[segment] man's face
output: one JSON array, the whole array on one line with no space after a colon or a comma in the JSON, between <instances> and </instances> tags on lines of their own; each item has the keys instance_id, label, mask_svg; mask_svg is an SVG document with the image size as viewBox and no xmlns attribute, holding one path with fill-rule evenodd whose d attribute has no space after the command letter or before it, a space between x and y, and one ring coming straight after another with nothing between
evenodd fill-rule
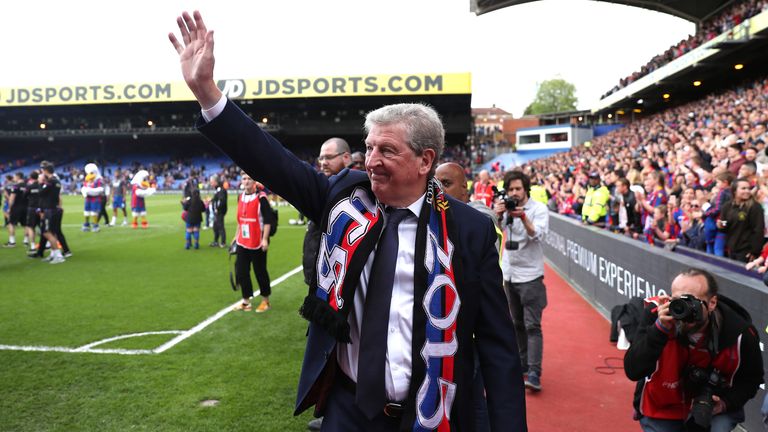
<instances>
[{"instance_id":1,"label":"man's face","mask_svg":"<svg viewBox=\"0 0 768 432\"><path fill-rule=\"evenodd\" d=\"M589 177L588 180L588 182L590 186L595 187L599 185L600 181L600 179L596 177Z\"/></svg>"},{"instance_id":2,"label":"man's face","mask_svg":"<svg viewBox=\"0 0 768 432\"><path fill-rule=\"evenodd\" d=\"M329 142L322 145L318 159L320 168L324 175L329 176L336 174L346 167L346 166L350 161L350 155L346 152L339 152L336 143L332 142Z\"/></svg>"},{"instance_id":3,"label":"man's face","mask_svg":"<svg viewBox=\"0 0 768 432\"><path fill-rule=\"evenodd\" d=\"M357 170L364 171L365 169L365 158L361 155L359 153L355 153L357 154L351 158L351 168Z\"/></svg>"},{"instance_id":4,"label":"man's face","mask_svg":"<svg viewBox=\"0 0 768 432\"><path fill-rule=\"evenodd\" d=\"M527 196L522 180L516 179L511 181L507 188L507 193L508 197L517 199L520 206L524 205L527 201Z\"/></svg>"},{"instance_id":5,"label":"man's face","mask_svg":"<svg viewBox=\"0 0 768 432\"><path fill-rule=\"evenodd\" d=\"M656 181L654 177L649 175L645 177L644 181L644 185L646 192L650 193L654 191L656 186Z\"/></svg>"},{"instance_id":6,"label":"man's face","mask_svg":"<svg viewBox=\"0 0 768 432\"><path fill-rule=\"evenodd\" d=\"M685 294L689 294L704 302L705 308L703 323L684 323L683 327L686 332L694 331L703 327L707 322L710 314L715 308L717 304L717 296L708 297L707 281L705 277L700 275L693 276L687 275L679 275L673 281L671 287L671 297L674 299L679 298Z\"/></svg>"},{"instance_id":7,"label":"man's face","mask_svg":"<svg viewBox=\"0 0 768 432\"><path fill-rule=\"evenodd\" d=\"M404 207L413 203L425 192L426 178L430 171L435 155L434 149L425 149L421 155L416 155L407 143L405 127L401 124L391 124L387 125L373 125L365 141L366 149L366 170L371 181L372 190L380 202L386 205Z\"/></svg>"},{"instance_id":8,"label":"man's face","mask_svg":"<svg viewBox=\"0 0 768 432\"><path fill-rule=\"evenodd\" d=\"M435 172L435 177L442 183L445 193L453 197L462 202L467 202L468 198L467 183L463 172L460 171L454 167L447 165L440 165Z\"/></svg>"},{"instance_id":9,"label":"man's face","mask_svg":"<svg viewBox=\"0 0 768 432\"><path fill-rule=\"evenodd\" d=\"M256 182L250 178L247 174L243 174L242 177L241 183L244 190L246 194L251 194L255 193L256 189Z\"/></svg>"}]
</instances>

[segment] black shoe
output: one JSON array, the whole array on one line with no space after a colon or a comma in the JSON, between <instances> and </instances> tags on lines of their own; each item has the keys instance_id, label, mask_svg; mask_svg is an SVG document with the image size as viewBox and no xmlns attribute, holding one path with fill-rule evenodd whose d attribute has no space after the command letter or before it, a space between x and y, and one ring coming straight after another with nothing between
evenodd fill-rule
<instances>
[{"instance_id":1,"label":"black shoe","mask_svg":"<svg viewBox=\"0 0 768 432\"><path fill-rule=\"evenodd\" d=\"M211 247L217 247L220 245L216 242L213 242L208 245Z\"/></svg>"}]
</instances>

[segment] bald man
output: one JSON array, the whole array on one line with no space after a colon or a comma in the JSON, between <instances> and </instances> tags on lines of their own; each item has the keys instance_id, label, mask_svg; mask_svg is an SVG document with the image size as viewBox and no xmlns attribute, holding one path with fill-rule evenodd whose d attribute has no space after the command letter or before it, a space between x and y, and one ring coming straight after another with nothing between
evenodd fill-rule
<instances>
[{"instance_id":1,"label":"bald man","mask_svg":"<svg viewBox=\"0 0 768 432\"><path fill-rule=\"evenodd\" d=\"M469 201L469 196L466 177L462 166L453 162L447 162L438 166L435 172L435 178L441 182L447 194L465 203L490 217L499 232L499 223L496 214L492 209L485 205L485 201Z\"/></svg>"},{"instance_id":2,"label":"bald man","mask_svg":"<svg viewBox=\"0 0 768 432\"><path fill-rule=\"evenodd\" d=\"M435 173L435 176L442 184L446 193L451 196L462 202L467 203L469 199L466 176L465 177L464 170L459 164L451 162L447 162L438 166Z\"/></svg>"}]
</instances>

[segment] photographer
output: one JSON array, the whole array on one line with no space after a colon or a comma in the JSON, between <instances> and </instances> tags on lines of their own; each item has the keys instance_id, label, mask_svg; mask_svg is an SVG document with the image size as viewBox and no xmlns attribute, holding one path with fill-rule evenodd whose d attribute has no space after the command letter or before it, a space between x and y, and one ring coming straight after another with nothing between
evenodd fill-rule
<instances>
[{"instance_id":1,"label":"photographer","mask_svg":"<svg viewBox=\"0 0 768 432\"><path fill-rule=\"evenodd\" d=\"M671 283L671 297L663 295L646 299L646 306L643 319L624 358L626 376L637 383L634 400L635 413L644 431L730 431L744 419L743 405L754 396L763 379L763 368L757 332L747 311L732 300L718 294L717 282L709 272L697 269L687 269L679 274Z\"/></svg>"},{"instance_id":2,"label":"photographer","mask_svg":"<svg viewBox=\"0 0 768 432\"><path fill-rule=\"evenodd\" d=\"M545 205L529 198L530 190L530 177L519 171L511 171L505 174L504 185L504 192L498 194L494 208L501 221L502 232L502 255L501 260L505 287L514 324L520 352L523 372L528 371L524 386L535 391L541 391L541 385L543 341L541 327L542 313L547 304L546 289L543 280L544 275L543 252L541 242L548 229L549 218L548 211Z\"/></svg>"}]
</instances>

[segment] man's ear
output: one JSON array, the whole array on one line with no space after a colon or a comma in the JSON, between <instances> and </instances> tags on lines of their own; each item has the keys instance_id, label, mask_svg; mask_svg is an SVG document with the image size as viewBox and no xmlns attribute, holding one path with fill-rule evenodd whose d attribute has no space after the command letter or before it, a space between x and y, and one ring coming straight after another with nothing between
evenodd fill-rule
<instances>
[{"instance_id":1,"label":"man's ear","mask_svg":"<svg viewBox=\"0 0 768 432\"><path fill-rule=\"evenodd\" d=\"M707 303L707 305L709 312L713 312L717 305L718 296L716 295L715 295L711 297Z\"/></svg>"},{"instance_id":2,"label":"man's ear","mask_svg":"<svg viewBox=\"0 0 768 432\"><path fill-rule=\"evenodd\" d=\"M423 150L422 154L418 156L421 162L418 170L420 175L427 175L431 171L435 158L436 154L434 149L427 149Z\"/></svg>"}]
</instances>

